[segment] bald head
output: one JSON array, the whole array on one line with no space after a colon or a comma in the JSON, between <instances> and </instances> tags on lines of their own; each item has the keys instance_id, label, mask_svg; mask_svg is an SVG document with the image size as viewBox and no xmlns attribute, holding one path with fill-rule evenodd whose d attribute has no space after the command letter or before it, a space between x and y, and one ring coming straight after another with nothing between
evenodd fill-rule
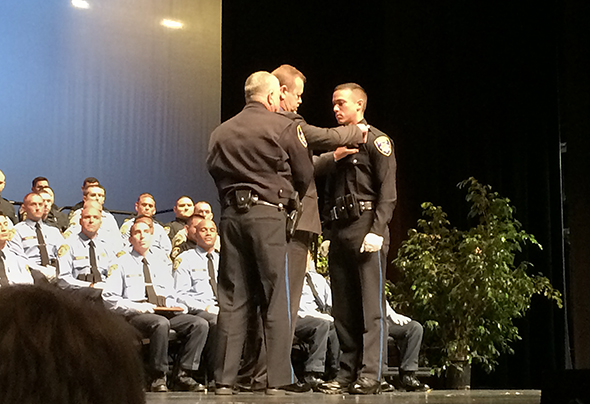
<instances>
[{"instance_id":1,"label":"bald head","mask_svg":"<svg viewBox=\"0 0 590 404\"><path fill-rule=\"evenodd\" d=\"M280 100L279 96L280 90L279 80L273 75L264 71L259 71L250 75L246 81L244 89L246 102L261 102L270 112L276 112L279 110Z\"/></svg>"}]
</instances>

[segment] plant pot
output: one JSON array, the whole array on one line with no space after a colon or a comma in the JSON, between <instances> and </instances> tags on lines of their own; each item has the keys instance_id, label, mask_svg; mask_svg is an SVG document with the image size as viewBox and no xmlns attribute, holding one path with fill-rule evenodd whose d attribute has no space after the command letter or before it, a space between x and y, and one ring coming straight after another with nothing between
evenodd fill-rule
<instances>
[{"instance_id":1,"label":"plant pot","mask_svg":"<svg viewBox=\"0 0 590 404\"><path fill-rule=\"evenodd\" d=\"M458 361L452 363L447 369L445 376L445 388L451 389L464 390L469 390L471 382L471 364L467 361Z\"/></svg>"}]
</instances>

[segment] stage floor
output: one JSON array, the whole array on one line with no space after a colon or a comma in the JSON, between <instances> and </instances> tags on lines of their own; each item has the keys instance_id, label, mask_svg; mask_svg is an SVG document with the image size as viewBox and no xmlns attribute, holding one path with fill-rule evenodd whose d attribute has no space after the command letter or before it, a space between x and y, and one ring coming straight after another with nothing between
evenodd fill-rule
<instances>
[{"instance_id":1,"label":"stage floor","mask_svg":"<svg viewBox=\"0 0 590 404\"><path fill-rule=\"evenodd\" d=\"M212 393L183 393L179 392L159 393L147 393L147 404L165 403L178 404L213 403L232 403L236 404L257 403L276 403L285 404L296 403L307 404L312 402L316 403L372 403L379 404L383 403L408 404L468 404L539 404L541 396L540 390L470 390L466 391L446 390L433 390L427 393L415 393L397 392L366 396L352 395L327 395L320 393L308 393L280 396L268 396L260 394L251 394L243 393L231 396L216 396Z\"/></svg>"}]
</instances>

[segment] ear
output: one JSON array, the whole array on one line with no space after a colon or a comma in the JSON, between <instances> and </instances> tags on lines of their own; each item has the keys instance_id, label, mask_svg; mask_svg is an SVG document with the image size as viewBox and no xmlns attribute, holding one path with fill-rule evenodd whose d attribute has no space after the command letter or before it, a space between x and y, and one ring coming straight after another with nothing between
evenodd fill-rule
<instances>
[{"instance_id":1,"label":"ear","mask_svg":"<svg viewBox=\"0 0 590 404\"><path fill-rule=\"evenodd\" d=\"M288 90L287 86L286 85L282 85L280 88L280 93L279 95L281 100L283 100L285 99L285 95L284 95Z\"/></svg>"},{"instance_id":2,"label":"ear","mask_svg":"<svg viewBox=\"0 0 590 404\"><path fill-rule=\"evenodd\" d=\"M364 104L364 100L361 98L362 99L358 99L356 103L357 104L356 109L357 112L363 111Z\"/></svg>"}]
</instances>

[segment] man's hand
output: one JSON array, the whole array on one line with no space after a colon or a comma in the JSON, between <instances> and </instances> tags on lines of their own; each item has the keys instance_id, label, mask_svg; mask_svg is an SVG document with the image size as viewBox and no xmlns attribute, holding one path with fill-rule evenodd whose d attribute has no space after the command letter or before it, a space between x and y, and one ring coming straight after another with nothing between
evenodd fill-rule
<instances>
[{"instance_id":1,"label":"man's hand","mask_svg":"<svg viewBox=\"0 0 590 404\"><path fill-rule=\"evenodd\" d=\"M205 311L209 313L211 313L217 315L219 314L219 307L215 305L210 305L208 306L207 306Z\"/></svg>"},{"instance_id":2,"label":"man's hand","mask_svg":"<svg viewBox=\"0 0 590 404\"><path fill-rule=\"evenodd\" d=\"M373 233L368 233L365 237L361 246L360 251L361 253L366 252L375 252L381 250L384 241L383 237Z\"/></svg>"},{"instance_id":3,"label":"man's hand","mask_svg":"<svg viewBox=\"0 0 590 404\"><path fill-rule=\"evenodd\" d=\"M342 146L337 148L334 152L334 160L337 161L349 155L353 154L358 153L359 149L357 148L349 148L345 146Z\"/></svg>"},{"instance_id":4,"label":"man's hand","mask_svg":"<svg viewBox=\"0 0 590 404\"><path fill-rule=\"evenodd\" d=\"M321 319L333 322L334 321L333 317L326 313L323 313L316 311L317 312L305 314L305 317L312 317Z\"/></svg>"},{"instance_id":5,"label":"man's hand","mask_svg":"<svg viewBox=\"0 0 590 404\"><path fill-rule=\"evenodd\" d=\"M411 318L395 312L394 312L389 316L393 323L399 325L405 325L412 321Z\"/></svg>"},{"instance_id":6,"label":"man's hand","mask_svg":"<svg viewBox=\"0 0 590 404\"><path fill-rule=\"evenodd\" d=\"M57 270L56 272L56 267L51 265L48 265L44 267L41 267L40 272L46 277L48 281L52 282L56 278Z\"/></svg>"}]
</instances>

